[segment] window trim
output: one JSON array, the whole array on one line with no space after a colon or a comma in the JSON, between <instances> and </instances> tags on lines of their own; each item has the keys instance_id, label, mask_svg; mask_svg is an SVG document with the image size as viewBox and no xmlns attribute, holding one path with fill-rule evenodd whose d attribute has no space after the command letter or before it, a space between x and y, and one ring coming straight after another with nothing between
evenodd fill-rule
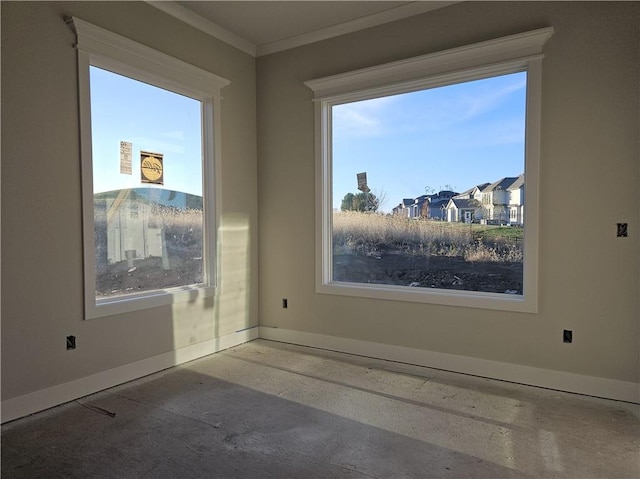
<instances>
[{"instance_id":1,"label":"window trim","mask_svg":"<svg viewBox=\"0 0 640 479\"><path fill-rule=\"evenodd\" d=\"M465 307L534 313L538 311L538 209L541 103L543 46L553 34L553 26L452 49L305 82L312 91L315 110L316 190L316 292L320 293ZM331 111L335 105L486 78L520 71L527 71L525 155L525 176L527 183L524 194L525 242L522 295L438 289L415 288L391 285L371 285L362 283L336 282L332 280L332 167Z\"/></svg>"},{"instance_id":2,"label":"window trim","mask_svg":"<svg viewBox=\"0 0 640 479\"><path fill-rule=\"evenodd\" d=\"M209 72L72 16L66 22L75 30L78 70L79 110L82 176L84 288L85 319L92 319L186 301L193 301L200 297L213 296L217 280L216 237L219 221L218 206L221 202L220 173L221 139L221 89L230 84L229 80ZM89 66L102 68L124 76L198 100L202 103L202 144L203 166L203 231L204 235L203 250L204 280L202 284L156 290L117 297L96 299L95 292L96 275L93 194L93 173L90 84Z\"/></svg>"}]
</instances>

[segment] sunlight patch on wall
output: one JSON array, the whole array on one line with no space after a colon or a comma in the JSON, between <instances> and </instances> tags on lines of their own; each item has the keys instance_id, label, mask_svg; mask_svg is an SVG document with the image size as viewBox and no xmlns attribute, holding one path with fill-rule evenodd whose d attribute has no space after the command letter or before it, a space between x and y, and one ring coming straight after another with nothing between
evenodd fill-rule
<instances>
[{"instance_id":1,"label":"sunlight patch on wall","mask_svg":"<svg viewBox=\"0 0 640 479\"><path fill-rule=\"evenodd\" d=\"M251 279L250 264L250 226L249 215L242 213L230 213L221 215L220 224L218 231L218 284L216 290L214 309L214 316L216 337L245 329L251 327L250 320L250 283Z\"/></svg>"}]
</instances>

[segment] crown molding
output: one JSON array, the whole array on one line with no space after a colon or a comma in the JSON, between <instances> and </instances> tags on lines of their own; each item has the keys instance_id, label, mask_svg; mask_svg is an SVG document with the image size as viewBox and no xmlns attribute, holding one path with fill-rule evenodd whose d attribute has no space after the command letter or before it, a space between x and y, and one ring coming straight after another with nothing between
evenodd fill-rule
<instances>
[{"instance_id":1,"label":"crown molding","mask_svg":"<svg viewBox=\"0 0 640 479\"><path fill-rule=\"evenodd\" d=\"M206 19L173 1L162 1L146 0L147 3L172 16L254 57L259 57L347 34L442 8L459 2L461 0L443 1L416 1L387 10L306 33L264 44L257 45Z\"/></svg>"},{"instance_id":2,"label":"crown molding","mask_svg":"<svg viewBox=\"0 0 640 479\"><path fill-rule=\"evenodd\" d=\"M256 57L256 45L241 37L229 31L215 23L205 19L199 15L173 1L159 1L145 0L148 4L202 31L207 34L224 42L252 56Z\"/></svg>"},{"instance_id":3,"label":"crown molding","mask_svg":"<svg viewBox=\"0 0 640 479\"><path fill-rule=\"evenodd\" d=\"M294 36L281 40L257 46L257 56L262 56L320 41L366 29L406 18L438 9L452 4L459 3L458 1L440 1L436 2L428 1L416 1L387 10L324 28L311 32Z\"/></svg>"}]
</instances>

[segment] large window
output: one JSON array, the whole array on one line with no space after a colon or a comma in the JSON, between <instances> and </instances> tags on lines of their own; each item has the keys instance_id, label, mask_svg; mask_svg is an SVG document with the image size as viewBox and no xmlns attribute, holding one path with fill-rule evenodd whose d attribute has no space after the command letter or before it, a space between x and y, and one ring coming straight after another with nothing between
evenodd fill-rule
<instances>
[{"instance_id":1,"label":"large window","mask_svg":"<svg viewBox=\"0 0 640 479\"><path fill-rule=\"evenodd\" d=\"M552 33L552 29L546 29L308 82L315 94L317 118L318 236L317 279L318 292L421 302L533 312L537 309L538 159L542 46Z\"/></svg>"},{"instance_id":2,"label":"large window","mask_svg":"<svg viewBox=\"0 0 640 479\"><path fill-rule=\"evenodd\" d=\"M212 295L215 280L215 161L219 128L219 91L229 81L77 19L72 19L77 35L81 120L86 318L92 318Z\"/></svg>"}]
</instances>

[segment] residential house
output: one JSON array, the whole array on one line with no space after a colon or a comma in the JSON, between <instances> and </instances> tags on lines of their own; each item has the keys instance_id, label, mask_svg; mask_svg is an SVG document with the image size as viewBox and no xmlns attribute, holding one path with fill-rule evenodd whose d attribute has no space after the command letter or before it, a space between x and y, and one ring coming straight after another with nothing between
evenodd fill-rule
<instances>
[{"instance_id":1,"label":"residential house","mask_svg":"<svg viewBox=\"0 0 640 479\"><path fill-rule=\"evenodd\" d=\"M513 225L524 226L524 197L525 199L524 190L525 186L524 181L524 174L522 174L508 187L509 197L508 207L509 213L509 223Z\"/></svg>"},{"instance_id":2,"label":"residential house","mask_svg":"<svg viewBox=\"0 0 640 479\"><path fill-rule=\"evenodd\" d=\"M523 195L524 181L524 174L517 177L504 177L486 187L481 189L481 206L479 209L478 219L488 223L505 224L511 224L512 217L516 223L522 225L523 221L524 193Z\"/></svg>"},{"instance_id":3,"label":"residential house","mask_svg":"<svg viewBox=\"0 0 640 479\"><path fill-rule=\"evenodd\" d=\"M449 190L443 190L435 194L427 195L427 200L423 203L420 216L427 219L440 220L446 220L446 206L451 198L458 194Z\"/></svg>"},{"instance_id":4,"label":"residential house","mask_svg":"<svg viewBox=\"0 0 640 479\"><path fill-rule=\"evenodd\" d=\"M455 191L443 190L436 194L424 195L413 198L404 198L400 204L392 209L392 214L401 216L412 219L424 218L429 219L436 219L441 220L446 218L446 206L449 200L456 195Z\"/></svg>"},{"instance_id":5,"label":"residential house","mask_svg":"<svg viewBox=\"0 0 640 479\"><path fill-rule=\"evenodd\" d=\"M400 204L392 209L392 214L395 215L410 218L412 217L413 206L416 201L412 198L404 198Z\"/></svg>"},{"instance_id":6,"label":"residential house","mask_svg":"<svg viewBox=\"0 0 640 479\"><path fill-rule=\"evenodd\" d=\"M446 207L446 221L451 222L469 222L474 221L477 209L477 203L472 199L455 197L449 200Z\"/></svg>"},{"instance_id":7,"label":"residential house","mask_svg":"<svg viewBox=\"0 0 640 479\"><path fill-rule=\"evenodd\" d=\"M491 184L487 183L475 186L453 198L447 205L447 221L456 222L468 220L469 216L460 216L467 211L471 211L472 221L490 224L497 224L524 225L524 174L517 177L505 177Z\"/></svg>"},{"instance_id":8,"label":"residential house","mask_svg":"<svg viewBox=\"0 0 640 479\"><path fill-rule=\"evenodd\" d=\"M459 194L455 195L456 198L465 199L474 199L480 201L482 197L482 190L490 186L490 183L484 183L475 186Z\"/></svg>"}]
</instances>

